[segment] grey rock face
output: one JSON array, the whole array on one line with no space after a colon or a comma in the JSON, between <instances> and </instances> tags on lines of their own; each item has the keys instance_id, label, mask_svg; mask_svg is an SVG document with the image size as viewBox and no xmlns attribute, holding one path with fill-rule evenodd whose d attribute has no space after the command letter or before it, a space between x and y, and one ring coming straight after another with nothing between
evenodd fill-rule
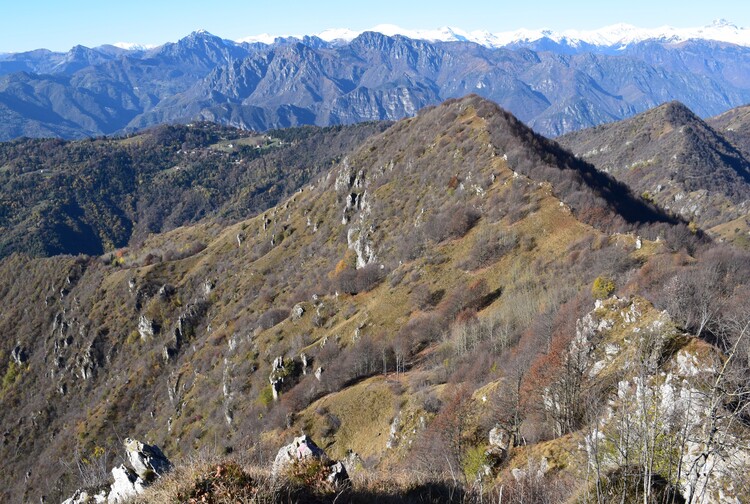
<instances>
[{"instance_id":1,"label":"grey rock face","mask_svg":"<svg viewBox=\"0 0 750 504\"><path fill-rule=\"evenodd\" d=\"M154 445L149 445L133 439L127 438L124 443L128 459L139 478L146 482L150 482L172 469L172 464L158 447Z\"/></svg>"},{"instance_id":2,"label":"grey rock face","mask_svg":"<svg viewBox=\"0 0 750 504\"><path fill-rule=\"evenodd\" d=\"M143 492L145 485L143 480L131 469L124 465L121 465L112 469L112 475L114 480L107 498L107 502L111 504L125 502Z\"/></svg>"},{"instance_id":3,"label":"grey rock face","mask_svg":"<svg viewBox=\"0 0 750 504\"><path fill-rule=\"evenodd\" d=\"M286 376L283 357L281 356L275 358L272 364L271 372L269 376L269 383L270 383L274 401L278 400L282 385Z\"/></svg>"},{"instance_id":4,"label":"grey rock face","mask_svg":"<svg viewBox=\"0 0 750 504\"><path fill-rule=\"evenodd\" d=\"M304 352L300 354L300 359L302 367L302 373L303 375L307 375L307 369L309 365L309 358Z\"/></svg>"},{"instance_id":5,"label":"grey rock face","mask_svg":"<svg viewBox=\"0 0 750 504\"><path fill-rule=\"evenodd\" d=\"M342 462L330 460L323 450L317 446L311 438L304 434L296 438L288 445L284 446L279 450L272 466L272 473L273 477L278 477L291 465L296 462L315 459L323 461L326 468L326 481L335 485L339 485L345 483L349 478L346 468Z\"/></svg>"},{"instance_id":6,"label":"grey rock face","mask_svg":"<svg viewBox=\"0 0 750 504\"><path fill-rule=\"evenodd\" d=\"M158 293L159 297L163 300L166 300L172 297L176 291L175 289L172 285L166 284L159 289Z\"/></svg>"},{"instance_id":7,"label":"grey rock face","mask_svg":"<svg viewBox=\"0 0 750 504\"><path fill-rule=\"evenodd\" d=\"M74 495L62 502L62 504L102 504L107 502L108 493L108 489L105 488L98 491L92 490L86 490L80 489L75 492Z\"/></svg>"},{"instance_id":8,"label":"grey rock face","mask_svg":"<svg viewBox=\"0 0 750 504\"><path fill-rule=\"evenodd\" d=\"M155 333L155 327L154 322L149 319L144 315L139 316L138 330L139 334L142 340L145 341L153 337Z\"/></svg>"},{"instance_id":9,"label":"grey rock face","mask_svg":"<svg viewBox=\"0 0 750 504\"><path fill-rule=\"evenodd\" d=\"M126 450L126 457L132 468L122 464L111 470L113 482L103 487L78 489L69 499L65 500L62 504L98 504L105 503L112 504L123 503L143 492L145 488L158 478L172 469L172 464L158 447L146 444L128 437L123 444Z\"/></svg>"},{"instance_id":10,"label":"grey rock face","mask_svg":"<svg viewBox=\"0 0 750 504\"><path fill-rule=\"evenodd\" d=\"M25 363L28 359L28 354L26 350L19 345L18 345L11 351L11 357L16 364L20 366Z\"/></svg>"}]
</instances>

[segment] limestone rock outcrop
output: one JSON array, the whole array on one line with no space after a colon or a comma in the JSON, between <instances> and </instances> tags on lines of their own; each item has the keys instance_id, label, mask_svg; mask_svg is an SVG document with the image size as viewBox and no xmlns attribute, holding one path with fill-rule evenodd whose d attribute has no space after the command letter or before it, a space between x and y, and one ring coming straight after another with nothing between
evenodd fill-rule
<instances>
[{"instance_id":1,"label":"limestone rock outcrop","mask_svg":"<svg viewBox=\"0 0 750 504\"><path fill-rule=\"evenodd\" d=\"M107 502L108 488L104 488L99 490L91 489L80 489L75 492L74 495L62 502L62 504L102 504Z\"/></svg>"},{"instance_id":2,"label":"limestone rock outcrop","mask_svg":"<svg viewBox=\"0 0 750 504\"><path fill-rule=\"evenodd\" d=\"M284 473L293 464L297 462L317 459L323 462L326 472L325 477L326 481L336 486L348 481L349 477L346 468L342 462L329 459L325 452L315 444L313 440L306 435L301 436L296 438L288 445L282 447L278 452L272 467L272 474L274 478Z\"/></svg>"},{"instance_id":3,"label":"limestone rock outcrop","mask_svg":"<svg viewBox=\"0 0 750 504\"><path fill-rule=\"evenodd\" d=\"M113 482L107 497L107 502L112 504L125 502L143 492L146 485L145 481L138 476L133 470L123 464L112 469Z\"/></svg>"},{"instance_id":4,"label":"limestone rock outcrop","mask_svg":"<svg viewBox=\"0 0 750 504\"><path fill-rule=\"evenodd\" d=\"M128 459L132 467L139 478L146 482L150 482L171 470L172 464L163 453L158 446L146 444L134 439L127 438L124 443Z\"/></svg>"},{"instance_id":5,"label":"limestone rock outcrop","mask_svg":"<svg viewBox=\"0 0 750 504\"><path fill-rule=\"evenodd\" d=\"M111 469L113 483L95 488L85 488L79 489L68 499L62 504L99 504L103 503L114 504L123 503L142 493L147 486L172 469L172 464L158 447L154 445L149 445L127 437L123 444L126 451L126 458L132 467L122 464Z\"/></svg>"},{"instance_id":6,"label":"limestone rock outcrop","mask_svg":"<svg viewBox=\"0 0 750 504\"><path fill-rule=\"evenodd\" d=\"M139 316L138 331L140 336L143 341L147 341L151 338L153 338L156 331L156 327L153 321L144 315Z\"/></svg>"}]
</instances>

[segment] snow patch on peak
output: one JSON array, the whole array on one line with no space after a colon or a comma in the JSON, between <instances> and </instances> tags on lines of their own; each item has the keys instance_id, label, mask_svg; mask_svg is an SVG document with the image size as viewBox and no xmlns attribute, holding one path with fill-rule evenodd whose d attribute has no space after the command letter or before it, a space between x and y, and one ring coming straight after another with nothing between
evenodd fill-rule
<instances>
[{"instance_id":1,"label":"snow patch on peak","mask_svg":"<svg viewBox=\"0 0 750 504\"><path fill-rule=\"evenodd\" d=\"M348 42L352 40L362 33L364 31L357 31L346 28L332 28L323 31L315 35L326 42L340 41L344 41Z\"/></svg>"},{"instance_id":2,"label":"snow patch on peak","mask_svg":"<svg viewBox=\"0 0 750 504\"><path fill-rule=\"evenodd\" d=\"M721 19L717 19L712 22L710 26L713 27L727 27L736 29L739 28L739 27L726 19L722 18Z\"/></svg>"},{"instance_id":3,"label":"snow patch on peak","mask_svg":"<svg viewBox=\"0 0 750 504\"><path fill-rule=\"evenodd\" d=\"M221 38L204 29L199 29L190 33L188 37L193 38Z\"/></svg>"},{"instance_id":4,"label":"snow patch on peak","mask_svg":"<svg viewBox=\"0 0 750 504\"><path fill-rule=\"evenodd\" d=\"M262 33L264 34L260 34L239 39L235 42L242 43L249 43L251 44L256 43L260 43L264 44L269 45L273 44L278 37L267 33Z\"/></svg>"},{"instance_id":5,"label":"snow patch on peak","mask_svg":"<svg viewBox=\"0 0 750 504\"><path fill-rule=\"evenodd\" d=\"M144 44L128 42L118 42L111 44L111 45L120 49L131 51L143 51L151 49L157 47L156 45L152 44Z\"/></svg>"}]
</instances>

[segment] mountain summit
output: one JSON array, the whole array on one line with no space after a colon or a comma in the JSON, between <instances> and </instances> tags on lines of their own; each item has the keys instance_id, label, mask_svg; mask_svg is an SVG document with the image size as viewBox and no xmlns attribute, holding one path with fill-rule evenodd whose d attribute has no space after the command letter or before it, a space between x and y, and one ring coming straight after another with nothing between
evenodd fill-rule
<instances>
[{"instance_id":1,"label":"mountain summit","mask_svg":"<svg viewBox=\"0 0 750 504\"><path fill-rule=\"evenodd\" d=\"M626 120L568 134L558 138L560 143L641 193L647 199L651 199L664 207L706 226L711 226L731 220L745 213L750 201L750 162L747 156L680 102L670 102Z\"/></svg>"}]
</instances>

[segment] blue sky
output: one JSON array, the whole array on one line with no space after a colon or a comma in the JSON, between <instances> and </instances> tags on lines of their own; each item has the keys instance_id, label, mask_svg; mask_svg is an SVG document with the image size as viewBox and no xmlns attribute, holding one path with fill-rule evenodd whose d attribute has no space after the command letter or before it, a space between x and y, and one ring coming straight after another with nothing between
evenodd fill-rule
<instances>
[{"instance_id":1,"label":"blue sky","mask_svg":"<svg viewBox=\"0 0 750 504\"><path fill-rule=\"evenodd\" d=\"M590 29L621 22L647 27L670 25L680 27L703 26L718 18L725 18L740 26L750 28L750 2L739 0L684 1L626 0L616 2L561 0L503 0L419 1L403 0L347 1L281 0L260 2L252 0L203 1L191 0L123 0L116 2L105 0L4 0L0 13L0 52L16 52L42 47L54 50L66 50L76 44L92 47L106 43L129 42L156 44L177 40L194 30L202 28L225 38L236 39L260 33L283 34L303 34L319 32L327 28L348 28L359 30L385 23L399 25L405 28L435 28L448 25L470 30L508 31L519 28Z\"/></svg>"}]
</instances>

